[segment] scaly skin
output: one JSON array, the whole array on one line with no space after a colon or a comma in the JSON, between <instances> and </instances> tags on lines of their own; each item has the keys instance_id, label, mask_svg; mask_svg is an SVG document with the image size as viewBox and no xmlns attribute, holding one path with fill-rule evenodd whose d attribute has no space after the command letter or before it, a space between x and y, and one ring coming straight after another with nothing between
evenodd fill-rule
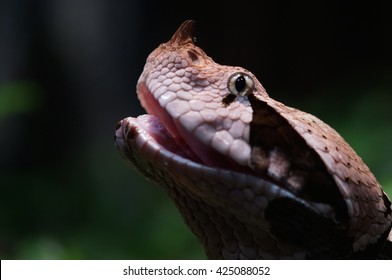
<instances>
[{"instance_id":1,"label":"scaly skin","mask_svg":"<svg viewBox=\"0 0 392 280\"><path fill-rule=\"evenodd\" d=\"M385 257L385 246L390 246L387 238L391 228L392 214L391 203L372 173L362 160L336 131L316 117L285 105L270 98L260 83L252 73L240 67L218 65L198 47L194 45L192 31L193 21L185 21L167 43L162 44L150 54L138 82L137 91L140 102L150 115L124 119L118 125L116 132L116 145L124 157L148 178L164 187L177 206L187 224L204 245L208 257L216 259L295 259L314 258L319 259L374 258Z\"/></svg>"}]
</instances>

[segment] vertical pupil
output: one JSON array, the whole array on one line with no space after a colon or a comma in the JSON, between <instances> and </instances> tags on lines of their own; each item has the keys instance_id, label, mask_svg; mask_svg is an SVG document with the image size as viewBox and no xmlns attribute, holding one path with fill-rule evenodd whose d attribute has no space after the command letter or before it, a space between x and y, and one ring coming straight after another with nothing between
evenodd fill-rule
<instances>
[{"instance_id":1,"label":"vertical pupil","mask_svg":"<svg viewBox=\"0 0 392 280\"><path fill-rule=\"evenodd\" d=\"M238 92L240 92L244 90L246 83L244 76L243 77L242 75L238 77L235 82L235 87Z\"/></svg>"}]
</instances>

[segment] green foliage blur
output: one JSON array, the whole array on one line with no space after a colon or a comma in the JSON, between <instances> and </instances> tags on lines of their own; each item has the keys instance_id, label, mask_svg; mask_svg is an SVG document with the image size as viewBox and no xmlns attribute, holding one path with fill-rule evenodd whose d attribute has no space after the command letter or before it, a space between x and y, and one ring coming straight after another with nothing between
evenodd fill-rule
<instances>
[{"instance_id":1,"label":"green foliage blur","mask_svg":"<svg viewBox=\"0 0 392 280\"><path fill-rule=\"evenodd\" d=\"M91 4L88 0L74 1L37 1L7 0L0 3L0 259L205 259L201 246L185 225L180 215L161 187L149 182L125 163L116 151L113 141L115 124L123 118L144 113L135 95L135 86L148 54L161 43L168 39L184 19L195 18L200 26L197 36L203 49L219 63L243 65L255 73L272 97L288 105L316 115L336 129L366 162L388 194L392 198L392 79L390 47L383 39L389 16L388 10L374 3L368 7L362 3L351 6L332 1L326 6L318 6L312 1L308 2L313 13L299 7L262 1L263 10L248 8L249 15L239 21L228 20L228 15L237 15L237 6L212 4L208 12L195 6L191 13L187 4L174 3L170 5L163 1L131 1L121 4L100 0ZM163 12L169 6L178 9ZM310 30L313 24L318 31Z\"/></svg>"}]
</instances>

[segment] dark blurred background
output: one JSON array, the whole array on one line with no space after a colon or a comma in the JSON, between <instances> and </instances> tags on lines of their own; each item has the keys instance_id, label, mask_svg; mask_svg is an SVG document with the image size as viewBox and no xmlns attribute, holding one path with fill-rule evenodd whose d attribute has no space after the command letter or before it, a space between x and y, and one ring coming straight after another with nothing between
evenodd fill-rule
<instances>
[{"instance_id":1,"label":"dark blurred background","mask_svg":"<svg viewBox=\"0 0 392 280\"><path fill-rule=\"evenodd\" d=\"M115 124L122 118L144 112L136 99L135 86L147 56L159 44L168 40L180 24L187 19L195 19L198 44L216 61L222 64L243 66L254 72L272 97L286 104L314 114L333 126L342 134L369 166L386 190L392 195L392 110L392 46L391 42L392 20L389 5L380 1L208 1L183 1L35 0L0 0L0 259L192 259L205 258L201 246L185 226L176 210L161 188L148 182L124 163L113 145Z\"/></svg>"}]
</instances>

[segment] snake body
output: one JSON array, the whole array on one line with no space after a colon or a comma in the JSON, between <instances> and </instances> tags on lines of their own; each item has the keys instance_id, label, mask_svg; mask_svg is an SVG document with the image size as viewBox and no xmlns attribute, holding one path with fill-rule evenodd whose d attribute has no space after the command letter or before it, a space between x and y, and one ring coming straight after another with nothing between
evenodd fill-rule
<instances>
[{"instance_id":1,"label":"snake body","mask_svg":"<svg viewBox=\"0 0 392 280\"><path fill-rule=\"evenodd\" d=\"M178 208L186 223L203 244L208 258L215 259L332 259L383 258L391 248L390 237L392 213L390 200L365 163L336 131L315 116L287 106L269 97L265 90L253 74L244 68L217 64L200 48L194 44L193 31L193 21L185 21L167 43L162 44L149 55L137 85L138 98L148 113L135 118L129 117L119 122L116 130L115 143L123 157L134 166L147 178L163 186Z\"/></svg>"}]
</instances>

